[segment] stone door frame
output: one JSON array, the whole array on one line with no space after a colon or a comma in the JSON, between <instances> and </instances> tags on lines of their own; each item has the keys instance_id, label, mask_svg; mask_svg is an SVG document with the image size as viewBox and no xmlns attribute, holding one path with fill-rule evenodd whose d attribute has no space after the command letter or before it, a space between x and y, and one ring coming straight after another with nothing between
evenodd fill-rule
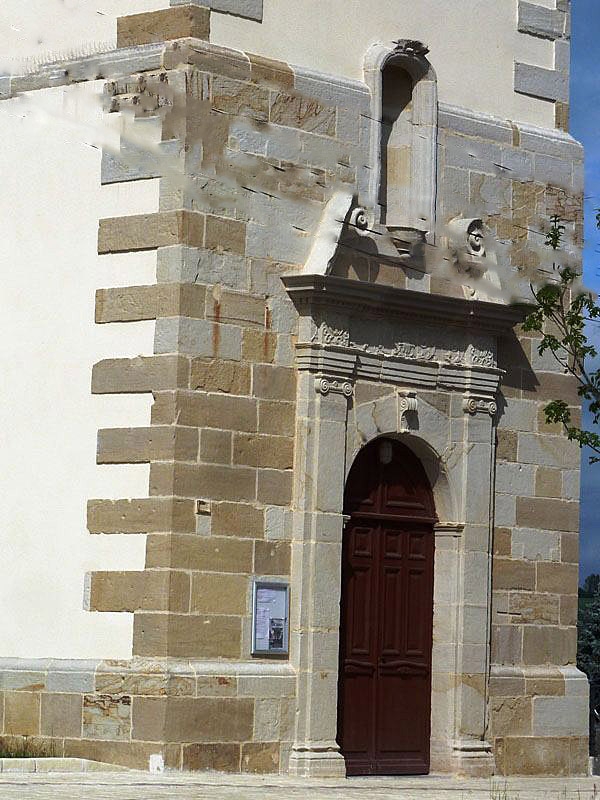
<instances>
[{"instance_id":1,"label":"stone door frame","mask_svg":"<svg viewBox=\"0 0 600 800\"><path fill-rule=\"evenodd\" d=\"M297 416L292 557L291 661L297 673L297 724L288 771L303 776L345 776L345 763L337 744L337 700L344 487L351 465L362 446L381 436L397 436L420 457L432 485L439 522L436 528L432 713L432 770L485 775L493 772L493 757L487 740L491 578L496 395L501 375L495 361L495 334L511 328L520 316L508 307L440 297L331 277L310 275L285 278L284 283L299 312ZM352 326L358 319L363 327L371 314L375 339L382 324L396 325L405 339L393 353L352 341ZM358 381L376 382L387 390L377 399L358 404L355 390ZM426 399L442 390L449 403L445 418ZM435 323L442 348L423 340L424 325L435 336ZM450 321L453 333L438 320ZM453 338L451 352L443 350Z\"/></svg>"}]
</instances>

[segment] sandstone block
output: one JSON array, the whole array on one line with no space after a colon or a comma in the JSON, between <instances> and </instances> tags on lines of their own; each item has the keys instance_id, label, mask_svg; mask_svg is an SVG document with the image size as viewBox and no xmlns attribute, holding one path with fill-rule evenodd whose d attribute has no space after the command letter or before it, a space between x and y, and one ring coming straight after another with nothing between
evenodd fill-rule
<instances>
[{"instance_id":1,"label":"sandstone block","mask_svg":"<svg viewBox=\"0 0 600 800\"><path fill-rule=\"evenodd\" d=\"M210 9L196 5L185 5L121 17L117 18L117 48L128 47L182 38L194 38L209 40L210 36Z\"/></svg>"},{"instance_id":2,"label":"sandstone block","mask_svg":"<svg viewBox=\"0 0 600 800\"><path fill-rule=\"evenodd\" d=\"M258 742L247 742L242 744L241 761L241 766L242 772L266 774L279 772L280 746L279 742L272 742L268 743Z\"/></svg>"},{"instance_id":3,"label":"sandstone block","mask_svg":"<svg viewBox=\"0 0 600 800\"><path fill-rule=\"evenodd\" d=\"M84 739L93 739L121 741L129 741L131 732L131 697L127 696L117 698L107 695L83 695L83 719L82 734Z\"/></svg>"},{"instance_id":4,"label":"sandstone block","mask_svg":"<svg viewBox=\"0 0 600 800\"><path fill-rule=\"evenodd\" d=\"M253 365L253 395L262 399L277 400L284 400L293 401L296 397L296 373L294 369L283 367L276 367L259 364Z\"/></svg>"},{"instance_id":5,"label":"sandstone block","mask_svg":"<svg viewBox=\"0 0 600 800\"><path fill-rule=\"evenodd\" d=\"M579 467L580 457L580 451L577 444L569 441L562 435L558 436L522 433L519 436L518 460L523 463L534 464L540 466L556 467L570 469L575 469Z\"/></svg>"},{"instance_id":6,"label":"sandstone block","mask_svg":"<svg viewBox=\"0 0 600 800\"><path fill-rule=\"evenodd\" d=\"M513 462L517 462L517 450L518 436L516 432L500 429L497 433L497 443L496 456L498 460L504 460Z\"/></svg>"},{"instance_id":7,"label":"sandstone block","mask_svg":"<svg viewBox=\"0 0 600 800\"><path fill-rule=\"evenodd\" d=\"M145 656L184 658L239 658L241 645L241 618L232 616L185 615L140 613L135 615L134 622L133 650L134 655Z\"/></svg>"},{"instance_id":8,"label":"sandstone block","mask_svg":"<svg viewBox=\"0 0 600 800\"><path fill-rule=\"evenodd\" d=\"M536 372L536 378L538 383L530 389L523 389L523 398L545 403L558 398L565 400L569 406L580 406L581 400L577 390L578 384L575 378L570 375L566 375L556 372Z\"/></svg>"},{"instance_id":9,"label":"sandstone block","mask_svg":"<svg viewBox=\"0 0 600 800\"><path fill-rule=\"evenodd\" d=\"M133 769L148 770L149 756L156 753L157 747L156 742L149 743L125 741L109 741L73 739L66 739L64 743L64 753L65 757L82 758L127 767Z\"/></svg>"},{"instance_id":10,"label":"sandstone block","mask_svg":"<svg viewBox=\"0 0 600 800\"><path fill-rule=\"evenodd\" d=\"M511 542L512 538L512 533L510 528L494 527L493 546L493 551L494 555L510 557L512 552Z\"/></svg>"},{"instance_id":11,"label":"sandstone block","mask_svg":"<svg viewBox=\"0 0 600 800\"><path fill-rule=\"evenodd\" d=\"M253 700L242 698L135 698L133 715L133 736L139 740L160 741L164 736L167 741L192 743L199 742L238 742L251 739L253 719Z\"/></svg>"},{"instance_id":12,"label":"sandstone block","mask_svg":"<svg viewBox=\"0 0 600 800\"><path fill-rule=\"evenodd\" d=\"M295 415L296 407L294 403L288 403L280 401L276 401L260 400L258 406L258 432L265 434L273 434L284 436L293 437L295 433Z\"/></svg>"},{"instance_id":13,"label":"sandstone block","mask_svg":"<svg viewBox=\"0 0 600 800\"><path fill-rule=\"evenodd\" d=\"M293 475L292 471L285 471L270 469L259 469L257 480L257 501L271 505L287 505L291 504L293 485Z\"/></svg>"},{"instance_id":14,"label":"sandstone block","mask_svg":"<svg viewBox=\"0 0 600 800\"><path fill-rule=\"evenodd\" d=\"M88 500L87 525L90 533L128 533L173 532L191 533L195 532L196 520L193 500L154 497L131 500Z\"/></svg>"},{"instance_id":15,"label":"sandstone block","mask_svg":"<svg viewBox=\"0 0 600 800\"><path fill-rule=\"evenodd\" d=\"M247 328L243 331L242 348L242 359L249 362L268 363L273 363L275 355L277 343L277 335L272 332Z\"/></svg>"},{"instance_id":16,"label":"sandstone block","mask_svg":"<svg viewBox=\"0 0 600 800\"><path fill-rule=\"evenodd\" d=\"M183 770L204 771L231 772L235 773L240 771L240 745L236 743L216 743L212 744L199 744L183 745Z\"/></svg>"},{"instance_id":17,"label":"sandstone block","mask_svg":"<svg viewBox=\"0 0 600 800\"><path fill-rule=\"evenodd\" d=\"M204 318L205 294L205 287L193 284L161 284L160 285L121 287L106 289L98 289L96 293L96 311L95 322L102 323L134 321L154 319L160 317L183 316L197 318Z\"/></svg>"},{"instance_id":18,"label":"sandstone block","mask_svg":"<svg viewBox=\"0 0 600 800\"><path fill-rule=\"evenodd\" d=\"M40 692L17 692L5 691L4 696L4 733L25 736L34 736L40 734Z\"/></svg>"},{"instance_id":19,"label":"sandstone block","mask_svg":"<svg viewBox=\"0 0 600 800\"><path fill-rule=\"evenodd\" d=\"M569 563L579 564L579 535L575 533L563 533L561 536L561 561Z\"/></svg>"},{"instance_id":20,"label":"sandstone block","mask_svg":"<svg viewBox=\"0 0 600 800\"><path fill-rule=\"evenodd\" d=\"M258 406L256 399L214 394L207 394L199 400L201 411L200 419L206 427L252 432L257 430Z\"/></svg>"},{"instance_id":21,"label":"sandstone block","mask_svg":"<svg viewBox=\"0 0 600 800\"><path fill-rule=\"evenodd\" d=\"M252 501L256 498L256 470L248 467L205 464L198 465L179 463L175 464L152 462L150 472L150 495L166 495L173 494L179 497L195 497L213 500Z\"/></svg>"},{"instance_id":22,"label":"sandstone block","mask_svg":"<svg viewBox=\"0 0 600 800\"><path fill-rule=\"evenodd\" d=\"M250 395L251 373L249 364L243 362L229 361L207 358L193 358L191 364L190 385L192 389L198 389L208 392L222 392L234 395Z\"/></svg>"},{"instance_id":23,"label":"sandstone block","mask_svg":"<svg viewBox=\"0 0 600 800\"><path fill-rule=\"evenodd\" d=\"M514 624L530 623L539 624L559 624L559 597L555 595L529 592L511 593L509 599L509 613Z\"/></svg>"},{"instance_id":24,"label":"sandstone block","mask_svg":"<svg viewBox=\"0 0 600 800\"><path fill-rule=\"evenodd\" d=\"M152 249L179 244L183 244L195 247L203 247L204 241L205 215L185 210L177 210L145 214L101 219L99 224L98 243L98 253L103 254Z\"/></svg>"},{"instance_id":25,"label":"sandstone block","mask_svg":"<svg viewBox=\"0 0 600 800\"><path fill-rule=\"evenodd\" d=\"M215 536L205 537L172 534L174 535L150 535L147 540L146 555L146 564L147 568L158 567L170 567L174 569L180 569L228 573L248 574L252 572L253 558L253 541Z\"/></svg>"},{"instance_id":26,"label":"sandstone block","mask_svg":"<svg viewBox=\"0 0 600 800\"><path fill-rule=\"evenodd\" d=\"M168 570L148 570L137 572L91 572L90 611L131 612L142 610L185 612L189 611L190 579L187 573Z\"/></svg>"},{"instance_id":27,"label":"sandstone block","mask_svg":"<svg viewBox=\"0 0 600 800\"><path fill-rule=\"evenodd\" d=\"M560 561L560 535L558 532L524 528L514 528L512 534L512 557L532 561Z\"/></svg>"},{"instance_id":28,"label":"sandstone block","mask_svg":"<svg viewBox=\"0 0 600 800\"><path fill-rule=\"evenodd\" d=\"M523 627L511 625L497 625L492 627L491 652L492 663L497 664L520 664L522 659L523 637Z\"/></svg>"},{"instance_id":29,"label":"sandstone block","mask_svg":"<svg viewBox=\"0 0 600 800\"><path fill-rule=\"evenodd\" d=\"M206 463L225 464L231 464L232 460L232 432L213 429L204 429L201 431L200 444L200 460Z\"/></svg>"},{"instance_id":30,"label":"sandstone block","mask_svg":"<svg viewBox=\"0 0 600 800\"><path fill-rule=\"evenodd\" d=\"M560 470L543 467L538 467L536 473L535 494L539 497L543 497L560 498L562 491L562 473Z\"/></svg>"},{"instance_id":31,"label":"sandstone block","mask_svg":"<svg viewBox=\"0 0 600 800\"><path fill-rule=\"evenodd\" d=\"M97 446L97 464L122 463L147 463L151 461L169 461L173 460L196 461L198 454L198 430L192 427L170 426L154 426L146 428L120 428L99 430Z\"/></svg>"},{"instance_id":32,"label":"sandstone block","mask_svg":"<svg viewBox=\"0 0 600 800\"><path fill-rule=\"evenodd\" d=\"M80 694L56 694L42 693L41 698L41 719L40 734L55 737L68 737L73 738L80 737L82 732L82 720L83 700Z\"/></svg>"},{"instance_id":33,"label":"sandstone block","mask_svg":"<svg viewBox=\"0 0 600 800\"><path fill-rule=\"evenodd\" d=\"M240 537L264 538L265 519L264 510L248 504L222 502L212 504L212 529L213 535L219 535Z\"/></svg>"},{"instance_id":34,"label":"sandstone block","mask_svg":"<svg viewBox=\"0 0 600 800\"><path fill-rule=\"evenodd\" d=\"M252 54L248 54L251 66L251 77L252 81L261 85L267 85L274 88L292 89L294 85L294 73L290 66L284 62L267 58L260 55Z\"/></svg>"},{"instance_id":35,"label":"sandstone block","mask_svg":"<svg viewBox=\"0 0 600 800\"><path fill-rule=\"evenodd\" d=\"M209 293L206 298L206 314L207 318L215 319L221 322L231 322L246 325L254 325L264 327L266 316L266 308L264 298L255 297L246 293L225 291L218 293Z\"/></svg>"},{"instance_id":36,"label":"sandstone block","mask_svg":"<svg viewBox=\"0 0 600 800\"><path fill-rule=\"evenodd\" d=\"M579 503L547 498L535 498L517 497L517 523L520 527L539 528L558 531L577 531L579 526Z\"/></svg>"},{"instance_id":37,"label":"sandstone block","mask_svg":"<svg viewBox=\"0 0 600 800\"><path fill-rule=\"evenodd\" d=\"M233 441L233 463L247 466L266 467L283 470L293 469L294 445L293 439L284 437L243 433L235 433Z\"/></svg>"},{"instance_id":38,"label":"sandstone block","mask_svg":"<svg viewBox=\"0 0 600 800\"><path fill-rule=\"evenodd\" d=\"M526 626L523 631L523 663L533 665L544 664L563 665L575 663L576 653L576 628L562 628L550 626L539 627L535 626Z\"/></svg>"},{"instance_id":39,"label":"sandstone block","mask_svg":"<svg viewBox=\"0 0 600 800\"><path fill-rule=\"evenodd\" d=\"M247 611L248 579L246 575L232 575L213 573L194 573L192 578L191 609L193 613L209 613L233 615L245 615Z\"/></svg>"},{"instance_id":40,"label":"sandstone block","mask_svg":"<svg viewBox=\"0 0 600 800\"><path fill-rule=\"evenodd\" d=\"M498 771L504 775L568 775L570 770L570 743L568 738L534 737L527 737L507 736L496 741Z\"/></svg>"},{"instance_id":41,"label":"sandstone block","mask_svg":"<svg viewBox=\"0 0 600 800\"><path fill-rule=\"evenodd\" d=\"M520 560L499 558L494 558L493 567L493 585L495 590L500 589L514 589L533 590L535 586L535 564Z\"/></svg>"},{"instance_id":42,"label":"sandstone block","mask_svg":"<svg viewBox=\"0 0 600 800\"><path fill-rule=\"evenodd\" d=\"M539 563L536 565L537 571L537 579L536 586L538 592L552 592L558 594L574 594L577 592L578 580L578 565L566 563Z\"/></svg>"},{"instance_id":43,"label":"sandstone block","mask_svg":"<svg viewBox=\"0 0 600 800\"><path fill-rule=\"evenodd\" d=\"M532 701L530 697L498 697L491 700L491 720L493 736L517 735L532 735Z\"/></svg>"},{"instance_id":44,"label":"sandstone block","mask_svg":"<svg viewBox=\"0 0 600 800\"><path fill-rule=\"evenodd\" d=\"M257 574L266 575L287 575L290 573L291 553L291 547L289 543L257 540L255 543L255 549L254 570Z\"/></svg>"},{"instance_id":45,"label":"sandstone block","mask_svg":"<svg viewBox=\"0 0 600 800\"><path fill-rule=\"evenodd\" d=\"M250 83L242 82L220 75L214 75L212 82L212 107L216 110L228 114L249 116L264 122L268 121L269 109L269 92L267 88Z\"/></svg>"},{"instance_id":46,"label":"sandstone block","mask_svg":"<svg viewBox=\"0 0 600 800\"><path fill-rule=\"evenodd\" d=\"M230 252L240 255L244 255L246 251L246 223L242 221L230 218L207 215L206 220L206 230L205 247L210 250L215 250L219 252ZM191 241L183 242L195 246L202 246Z\"/></svg>"},{"instance_id":47,"label":"sandstone block","mask_svg":"<svg viewBox=\"0 0 600 800\"><path fill-rule=\"evenodd\" d=\"M561 595L560 600L560 625L565 626L576 626L578 619L578 595Z\"/></svg>"},{"instance_id":48,"label":"sandstone block","mask_svg":"<svg viewBox=\"0 0 600 800\"><path fill-rule=\"evenodd\" d=\"M136 393L187 388L189 381L189 360L178 355L163 355L157 356L102 360L94 365L92 375L92 393L96 394L117 393Z\"/></svg>"},{"instance_id":49,"label":"sandstone block","mask_svg":"<svg viewBox=\"0 0 600 800\"><path fill-rule=\"evenodd\" d=\"M275 124L294 128L327 136L335 136L336 126L336 113L335 108L326 106L316 100L296 94L281 92L273 98L270 110L270 121Z\"/></svg>"}]
</instances>

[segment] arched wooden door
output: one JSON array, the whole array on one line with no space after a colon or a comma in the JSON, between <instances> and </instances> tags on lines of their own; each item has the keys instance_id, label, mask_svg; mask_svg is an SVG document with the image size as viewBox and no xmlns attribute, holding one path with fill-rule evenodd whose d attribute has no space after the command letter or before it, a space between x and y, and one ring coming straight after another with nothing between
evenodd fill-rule
<instances>
[{"instance_id":1,"label":"arched wooden door","mask_svg":"<svg viewBox=\"0 0 600 800\"><path fill-rule=\"evenodd\" d=\"M345 513L351 516L344 533L343 550L339 680L338 739L349 775L427 774L430 768L431 664L433 609L434 530L435 514L432 492L421 463L407 447L394 440L377 440L361 450L350 472L345 491Z\"/></svg>"}]
</instances>

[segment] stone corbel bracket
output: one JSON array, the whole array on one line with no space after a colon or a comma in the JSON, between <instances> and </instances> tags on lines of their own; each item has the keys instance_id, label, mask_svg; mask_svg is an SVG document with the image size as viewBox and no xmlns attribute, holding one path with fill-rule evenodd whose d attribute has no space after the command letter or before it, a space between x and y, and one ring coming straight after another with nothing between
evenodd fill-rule
<instances>
[{"instance_id":1,"label":"stone corbel bracket","mask_svg":"<svg viewBox=\"0 0 600 800\"><path fill-rule=\"evenodd\" d=\"M401 434L409 431L411 427L409 423L409 417L412 415L416 416L418 411L418 402L416 394L413 392L399 392L398 413L398 429Z\"/></svg>"}]
</instances>

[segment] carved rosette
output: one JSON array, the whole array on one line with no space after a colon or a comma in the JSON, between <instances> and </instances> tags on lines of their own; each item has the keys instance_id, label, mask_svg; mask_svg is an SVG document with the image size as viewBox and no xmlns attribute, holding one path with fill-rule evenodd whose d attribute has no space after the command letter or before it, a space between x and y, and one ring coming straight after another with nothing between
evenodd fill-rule
<instances>
[{"instance_id":1,"label":"carved rosette","mask_svg":"<svg viewBox=\"0 0 600 800\"><path fill-rule=\"evenodd\" d=\"M351 397L353 393L353 385L349 381L345 381L325 376L320 376L315 379L315 388L316 392L326 397L330 393L334 393L341 394L347 398Z\"/></svg>"},{"instance_id":2,"label":"carved rosette","mask_svg":"<svg viewBox=\"0 0 600 800\"><path fill-rule=\"evenodd\" d=\"M463 401L463 408L465 412L474 415L478 413L487 413L491 416L495 416L497 412L497 405L495 400L489 398L473 397L465 397Z\"/></svg>"}]
</instances>

